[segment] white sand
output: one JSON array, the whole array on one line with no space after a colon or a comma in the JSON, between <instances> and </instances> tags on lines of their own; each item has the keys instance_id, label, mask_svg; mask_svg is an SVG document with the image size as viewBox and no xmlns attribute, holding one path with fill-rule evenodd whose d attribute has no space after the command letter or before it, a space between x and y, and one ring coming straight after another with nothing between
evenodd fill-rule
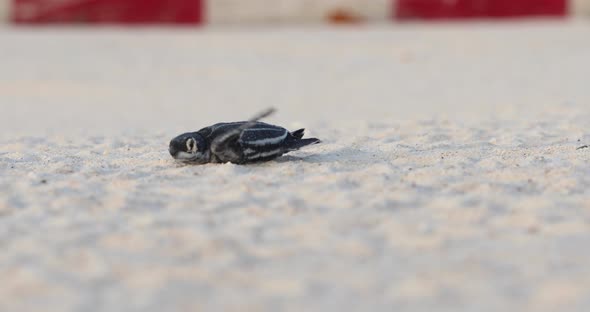
<instances>
[{"instance_id":1,"label":"white sand","mask_svg":"<svg viewBox=\"0 0 590 312\"><path fill-rule=\"evenodd\" d=\"M496 25L470 24L325 29L233 30L77 30L1 29L0 38L0 311L258 311L358 310L363 311L587 311L590 307L590 149L575 149L590 142L590 23L535 22ZM302 126L325 143L268 163L248 166L224 165L185 166L173 162L165 150L171 136L219 121L244 119L266 106L276 106L280 111L267 121L295 128Z\"/></svg>"}]
</instances>

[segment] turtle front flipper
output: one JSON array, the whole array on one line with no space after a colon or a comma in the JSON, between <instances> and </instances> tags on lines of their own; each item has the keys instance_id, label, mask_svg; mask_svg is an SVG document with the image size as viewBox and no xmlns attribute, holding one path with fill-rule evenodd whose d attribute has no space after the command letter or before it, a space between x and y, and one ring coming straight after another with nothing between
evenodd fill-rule
<instances>
[{"instance_id":1,"label":"turtle front flipper","mask_svg":"<svg viewBox=\"0 0 590 312\"><path fill-rule=\"evenodd\" d=\"M242 163L243 153L238 141L243 130L242 126L249 124L248 122L242 125L229 130L225 133L220 134L211 141L210 149L211 153L211 162L224 163L228 162L235 163Z\"/></svg>"},{"instance_id":2,"label":"turtle front flipper","mask_svg":"<svg viewBox=\"0 0 590 312\"><path fill-rule=\"evenodd\" d=\"M259 120L268 116L275 112L275 108L269 108L250 119L239 126L232 129L225 133L221 134L214 139L211 143L212 160L218 162L230 162L238 164L243 163L244 159L241 145L238 142L243 131L255 126Z\"/></svg>"},{"instance_id":3,"label":"turtle front flipper","mask_svg":"<svg viewBox=\"0 0 590 312\"><path fill-rule=\"evenodd\" d=\"M243 164L243 154L238 144L236 139L232 140L227 140L221 144L216 145L212 146L211 153L211 162L216 163L225 163L230 162L236 164Z\"/></svg>"}]
</instances>

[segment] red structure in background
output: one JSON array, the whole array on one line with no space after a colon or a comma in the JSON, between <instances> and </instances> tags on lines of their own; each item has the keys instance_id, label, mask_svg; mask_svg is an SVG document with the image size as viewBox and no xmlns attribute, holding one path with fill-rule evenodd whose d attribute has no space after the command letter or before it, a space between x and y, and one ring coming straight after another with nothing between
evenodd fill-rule
<instances>
[{"instance_id":1,"label":"red structure in background","mask_svg":"<svg viewBox=\"0 0 590 312\"><path fill-rule=\"evenodd\" d=\"M12 22L25 24L70 23L110 23L133 24L164 23L183 24L201 24L206 20L204 7L209 0L12 0ZM392 20L429 19L501 18L531 16L563 16L567 15L568 4L573 0L391 0L389 8L384 6L382 10L392 10ZM350 13L346 11L339 11L329 16L329 20L336 23L348 23L362 21L362 17ZM239 6L247 7L248 0L239 0L244 2ZM317 0L331 3L332 0ZM269 12L261 12L260 15L267 15ZM256 9L264 11L259 5ZM360 2L369 0L355 0ZM279 0L267 0L271 2ZM301 0L289 0L295 2Z\"/></svg>"},{"instance_id":2,"label":"red structure in background","mask_svg":"<svg viewBox=\"0 0 590 312\"><path fill-rule=\"evenodd\" d=\"M85 23L111 23L134 24L155 23L198 24L203 22L203 0L13 0L12 20L16 23L38 24L55 23L70 23L74 22Z\"/></svg>"},{"instance_id":3,"label":"red structure in background","mask_svg":"<svg viewBox=\"0 0 590 312\"><path fill-rule=\"evenodd\" d=\"M395 0L394 13L394 19L450 19L473 18L503 18L529 16L563 16L567 15L567 4L568 0Z\"/></svg>"}]
</instances>

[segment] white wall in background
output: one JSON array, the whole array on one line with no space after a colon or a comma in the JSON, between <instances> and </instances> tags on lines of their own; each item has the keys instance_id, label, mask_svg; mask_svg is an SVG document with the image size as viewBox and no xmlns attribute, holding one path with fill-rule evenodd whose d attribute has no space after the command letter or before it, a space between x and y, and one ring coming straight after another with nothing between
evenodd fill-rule
<instances>
[{"instance_id":1,"label":"white wall in background","mask_svg":"<svg viewBox=\"0 0 590 312\"><path fill-rule=\"evenodd\" d=\"M571 15L582 16L590 16L590 0L569 0L571 1L570 6L570 13Z\"/></svg>"},{"instance_id":2,"label":"white wall in background","mask_svg":"<svg viewBox=\"0 0 590 312\"><path fill-rule=\"evenodd\" d=\"M317 22L325 20L337 11L345 12L355 17L368 20L387 20L391 14L391 0L250 0L246 1L242 0L208 0L206 4L206 19L208 24L228 24L246 22L258 23L273 22L281 22L302 21Z\"/></svg>"},{"instance_id":3,"label":"white wall in background","mask_svg":"<svg viewBox=\"0 0 590 312\"><path fill-rule=\"evenodd\" d=\"M6 23L10 20L9 19L10 14L9 14L12 0L0 0L0 24L2 23Z\"/></svg>"}]
</instances>

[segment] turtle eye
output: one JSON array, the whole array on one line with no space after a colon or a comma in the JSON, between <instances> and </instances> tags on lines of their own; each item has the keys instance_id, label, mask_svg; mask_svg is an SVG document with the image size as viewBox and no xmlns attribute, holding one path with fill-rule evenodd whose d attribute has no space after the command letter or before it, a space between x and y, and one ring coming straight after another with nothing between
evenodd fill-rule
<instances>
[{"instance_id":1,"label":"turtle eye","mask_svg":"<svg viewBox=\"0 0 590 312\"><path fill-rule=\"evenodd\" d=\"M195 152L196 150L196 143L194 139L192 138L188 138L186 142L187 152Z\"/></svg>"}]
</instances>

